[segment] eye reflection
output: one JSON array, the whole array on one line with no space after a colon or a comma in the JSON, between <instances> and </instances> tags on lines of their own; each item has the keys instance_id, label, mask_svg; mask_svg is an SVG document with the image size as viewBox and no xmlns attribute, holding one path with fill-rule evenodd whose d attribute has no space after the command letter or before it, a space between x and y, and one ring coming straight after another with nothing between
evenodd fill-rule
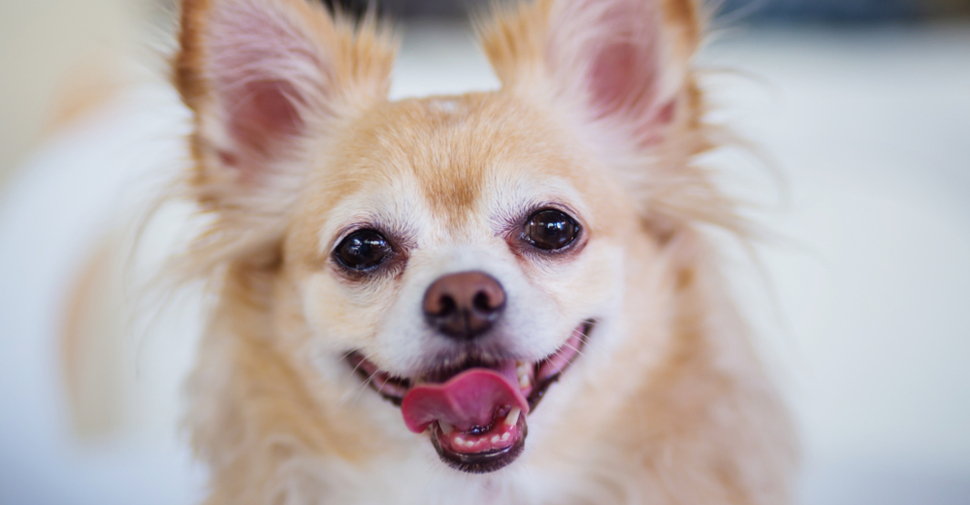
<instances>
[{"instance_id":1,"label":"eye reflection","mask_svg":"<svg viewBox=\"0 0 970 505\"><path fill-rule=\"evenodd\" d=\"M349 235L339 244L334 253L336 261L346 268L356 271L366 271L371 270L379 266L390 256L393 251L390 245L383 235L375 230L357 230Z\"/></svg>"},{"instance_id":2,"label":"eye reflection","mask_svg":"<svg viewBox=\"0 0 970 505\"><path fill-rule=\"evenodd\" d=\"M580 227L575 220L563 212L553 209L544 209L533 214L524 225L522 233L522 238L536 248L547 251L554 251L562 249L573 243L579 235Z\"/></svg>"}]
</instances>

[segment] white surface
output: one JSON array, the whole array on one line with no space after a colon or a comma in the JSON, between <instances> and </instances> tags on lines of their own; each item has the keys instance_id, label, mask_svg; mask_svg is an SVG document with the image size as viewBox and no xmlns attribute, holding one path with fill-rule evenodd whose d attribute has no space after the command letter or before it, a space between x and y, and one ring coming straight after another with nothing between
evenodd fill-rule
<instances>
[{"instance_id":1,"label":"white surface","mask_svg":"<svg viewBox=\"0 0 970 505\"><path fill-rule=\"evenodd\" d=\"M806 464L801 495L805 504L964 504L970 502L970 158L970 26L945 28L851 32L800 31L732 34L705 52L704 64L749 72L761 80L721 76L710 81L719 103L730 105L717 113L774 157L790 188L789 209L761 213L769 227L791 240L760 248L780 312L753 278L750 266L738 267L739 290L786 386L804 434ZM138 199L122 188L143 188L152 169L183 164L179 138L185 114L175 107L173 95L150 85L49 144L30 161L0 203L0 504L170 504L192 502L203 480L174 431L177 371L187 366L191 336L149 343L134 389L139 396L132 427L115 439L77 443L67 428L55 337L64 291L79 258L123 202ZM488 89L496 82L464 33L428 28L412 35L395 76L394 96ZM758 202L771 203L776 194L767 177L742 155L727 152L714 156L730 187Z\"/></svg>"}]
</instances>

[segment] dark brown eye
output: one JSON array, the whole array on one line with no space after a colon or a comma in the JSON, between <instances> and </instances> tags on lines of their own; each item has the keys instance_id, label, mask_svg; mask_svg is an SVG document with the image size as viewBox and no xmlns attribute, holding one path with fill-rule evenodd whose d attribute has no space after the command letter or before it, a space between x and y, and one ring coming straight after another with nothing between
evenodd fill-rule
<instances>
[{"instance_id":1,"label":"dark brown eye","mask_svg":"<svg viewBox=\"0 0 970 505\"><path fill-rule=\"evenodd\" d=\"M534 213L525 224L522 233L522 238L537 248L548 251L553 251L562 249L573 243L579 235L580 227L571 217L560 211L552 209L545 209Z\"/></svg>"},{"instance_id":2,"label":"dark brown eye","mask_svg":"<svg viewBox=\"0 0 970 505\"><path fill-rule=\"evenodd\" d=\"M359 230L352 233L343 240L335 250L334 256L338 263L349 269L362 272L373 269L380 265L392 254L393 250L383 235L374 230Z\"/></svg>"}]
</instances>

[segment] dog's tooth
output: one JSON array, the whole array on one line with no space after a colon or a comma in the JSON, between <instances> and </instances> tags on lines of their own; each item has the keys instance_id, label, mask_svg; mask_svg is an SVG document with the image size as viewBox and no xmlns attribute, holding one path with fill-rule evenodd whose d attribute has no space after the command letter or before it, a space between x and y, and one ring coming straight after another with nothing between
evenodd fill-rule
<instances>
[{"instance_id":1,"label":"dog's tooth","mask_svg":"<svg viewBox=\"0 0 970 505\"><path fill-rule=\"evenodd\" d=\"M516 371L519 384L521 389L525 389L530 386L531 382L529 375L529 370L528 366L524 363L517 361Z\"/></svg>"},{"instance_id":2,"label":"dog's tooth","mask_svg":"<svg viewBox=\"0 0 970 505\"><path fill-rule=\"evenodd\" d=\"M491 442L493 443L497 443L500 441L500 437L499 435L495 435L491 438Z\"/></svg>"},{"instance_id":3,"label":"dog's tooth","mask_svg":"<svg viewBox=\"0 0 970 505\"><path fill-rule=\"evenodd\" d=\"M505 422L506 425L511 426L515 426L521 413L521 409L518 407L513 407L507 416Z\"/></svg>"},{"instance_id":4,"label":"dog's tooth","mask_svg":"<svg viewBox=\"0 0 970 505\"><path fill-rule=\"evenodd\" d=\"M454 440L456 445L460 445L459 446L464 444L464 439L459 436L456 436Z\"/></svg>"},{"instance_id":5,"label":"dog's tooth","mask_svg":"<svg viewBox=\"0 0 970 505\"><path fill-rule=\"evenodd\" d=\"M510 434L508 431L501 436L501 441L506 441L510 438Z\"/></svg>"},{"instance_id":6,"label":"dog's tooth","mask_svg":"<svg viewBox=\"0 0 970 505\"><path fill-rule=\"evenodd\" d=\"M450 434L454 429L453 425L443 421L439 421L439 426L443 434Z\"/></svg>"}]
</instances>

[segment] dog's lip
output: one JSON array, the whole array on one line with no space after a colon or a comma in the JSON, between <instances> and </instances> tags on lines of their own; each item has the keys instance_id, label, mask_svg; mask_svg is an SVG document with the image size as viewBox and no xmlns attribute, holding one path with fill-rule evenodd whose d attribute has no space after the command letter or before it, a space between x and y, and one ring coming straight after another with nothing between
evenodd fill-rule
<instances>
[{"instance_id":1,"label":"dog's lip","mask_svg":"<svg viewBox=\"0 0 970 505\"><path fill-rule=\"evenodd\" d=\"M466 357L459 366L429 370L412 379L394 376L380 369L359 352L349 352L346 358L357 374L383 397L398 406L404 405L402 412L405 422L412 431L428 433L434 448L443 462L460 471L471 473L484 473L496 471L514 462L523 452L528 431L527 415L532 413L549 388L579 356L595 324L595 320L588 319L576 326L563 346L545 358L534 362L507 359L496 362L476 356ZM459 392L460 398L477 398L480 391L483 395L482 403L455 409L455 405L462 405L462 401L449 396L445 391ZM477 408L492 405L495 391L501 392L486 426L469 424L480 420L488 413ZM514 382L516 377L519 383L516 391ZM435 418L429 421L428 414Z\"/></svg>"},{"instance_id":2,"label":"dog's lip","mask_svg":"<svg viewBox=\"0 0 970 505\"><path fill-rule=\"evenodd\" d=\"M451 439L443 431L439 423L432 424L429 428L431 435L431 442L441 460L453 468L470 473L486 473L496 471L512 463L523 452L528 431L525 414L519 416L514 426L504 425L503 436L510 436L511 440L507 444L503 443L495 444L494 438L491 450L475 452L467 452L459 450L455 447L458 436ZM502 415L494 422L500 422L506 415Z\"/></svg>"},{"instance_id":3,"label":"dog's lip","mask_svg":"<svg viewBox=\"0 0 970 505\"><path fill-rule=\"evenodd\" d=\"M399 377L382 370L357 350L346 353L346 359L352 368L364 381L384 398L399 407L403 399L412 386L421 382L442 383L464 371L477 367L486 368L494 368L499 365L486 359L472 357L466 360L460 365L444 370L429 370L414 378ZM531 411L535 409L551 385L556 382L580 355L596 323L595 319L587 319L578 325L572 334L578 333L578 342L570 338L564 345L548 356L535 362L517 361L518 364L527 366L531 382L524 391Z\"/></svg>"},{"instance_id":4,"label":"dog's lip","mask_svg":"<svg viewBox=\"0 0 970 505\"><path fill-rule=\"evenodd\" d=\"M357 350L346 354L346 359L353 369L363 380L383 397L397 406L400 406L404 396L412 385L411 379L395 377L381 370L374 364L368 360Z\"/></svg>"}]
</instances>

